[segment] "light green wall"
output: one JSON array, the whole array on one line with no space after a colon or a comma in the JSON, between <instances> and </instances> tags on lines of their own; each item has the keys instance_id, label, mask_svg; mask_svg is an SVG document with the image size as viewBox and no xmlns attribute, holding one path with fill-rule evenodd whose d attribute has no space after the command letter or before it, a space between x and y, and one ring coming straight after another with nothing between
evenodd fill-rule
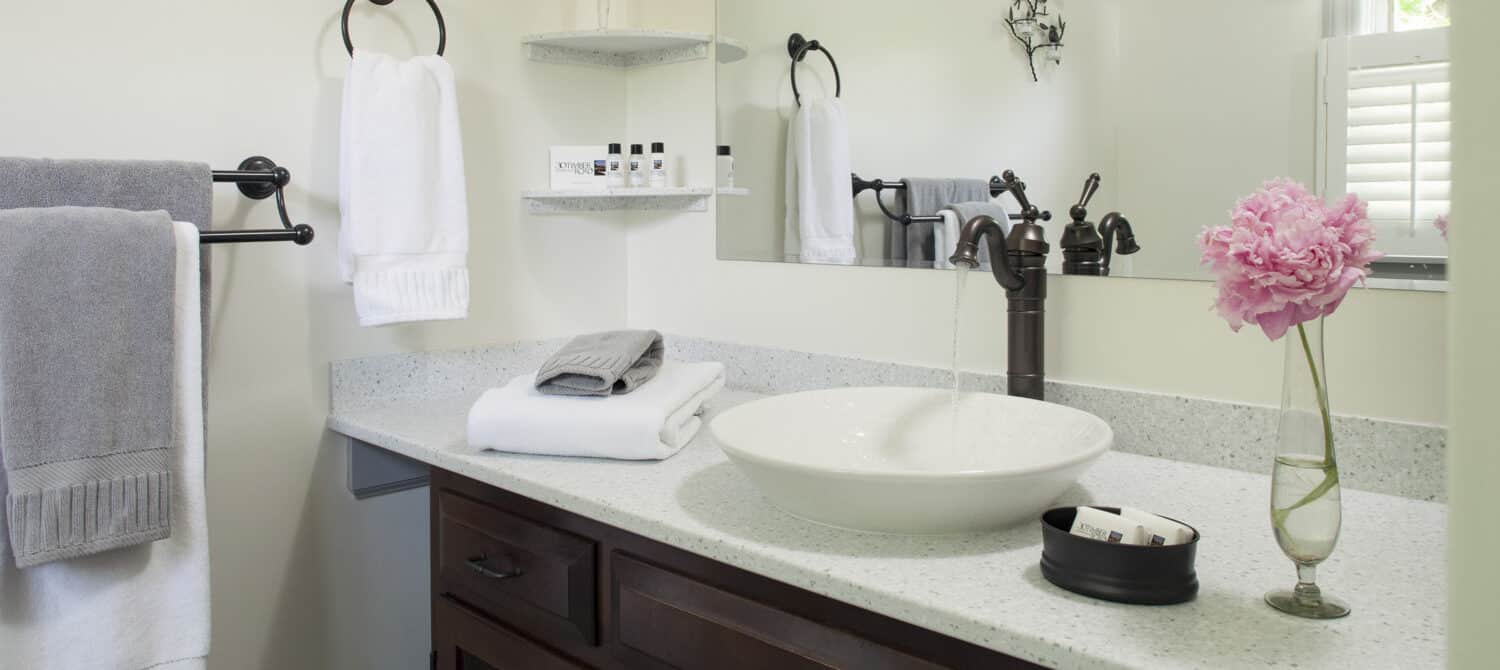
<instances>
[{"instance_id":1,"label":"light green wall","mask_svg":"<svg viewBox=\"0 0 1500 670\"><path fill-rule=\"evenodd\" d=\"M1454 668L1496 668L1495 632L1500 631L1500 571L1495 570L1500 550L1500 491L1500 454L1494 438L1494 385L1500 378L1500 357L1494 348L1500 343L1500 306L1493 252L1500 244L1500 228L1493 225L1494 185L1500 182L1500 128L1494 121L1500 98L1495 69L1500 60L1500 43L1493 38L1493 27L1500 24L1500 3L1481 0L1454 3L1454 226L1452 233L1453 290L1450 302L1450 575L1450 665Z\"/></svg>"}]
</instances>

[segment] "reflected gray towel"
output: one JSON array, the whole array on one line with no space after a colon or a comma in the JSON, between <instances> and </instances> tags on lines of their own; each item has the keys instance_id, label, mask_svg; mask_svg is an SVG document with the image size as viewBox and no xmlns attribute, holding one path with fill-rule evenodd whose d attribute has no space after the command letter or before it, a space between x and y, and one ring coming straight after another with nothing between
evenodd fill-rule
<instances>
[{"instance_id":1,"label":"reflected gray towel","mask_svg":"<svg viewBox=\"0 0 1500 670\"><path fill-rule=\"evenodd\" d=\"M172 220L166 212L135 212L100 208L58 207L0 210L0 430L0 450L8 486L6 508L11 547L18 568L164 539L170 535L171 450L175 437L173 309L176 249Z\"/></svg>"},{"instance_id":2,"label":"reflected gray towel","mask_svg":"<svg viewBox=\"0 0 1500 670\"><path fill-rule=\"evenodd\" d=\"M604 396L629 393L656 376L664 360L664 341L661 334L654 330L605 332L578 336L541 366L535 378L536 388L545 395Z\"/></svg>"},{"instance_id":3,"label":"reflected gray towel","mask_svg":"<svg viewBox=\"0 0 1500 670\"><path fill-rule=\"evenodd\" d=\"M904 197L899 197L901 210L913 216L932 216L953 203L981 201L991 198L988 181L976 179L930 179L914 178L901 180L905 184ZM906 267L931 268L936 257L933 236L933 223L914 223L907 227L897 222L890 222L888 228L888 246L891 259L903 262Z\"/></svg>"},{"instance_id":4,"label":"reflected gray towel","mask_svg":"<svg viewBox=\"0 0 1500 670\"><path fill-rule=\"evenodd\" d=\"M213 189L211 169L207 164L175 161L107 160L61 160L0 157L0 209L72 206L114 208L139 212L165 210L173 221L191 222L201 231L211 230ZM207 362L210 286L210 253L201 255L201 312L203 316L203 359Z\"/></svg>"}]
</instances>

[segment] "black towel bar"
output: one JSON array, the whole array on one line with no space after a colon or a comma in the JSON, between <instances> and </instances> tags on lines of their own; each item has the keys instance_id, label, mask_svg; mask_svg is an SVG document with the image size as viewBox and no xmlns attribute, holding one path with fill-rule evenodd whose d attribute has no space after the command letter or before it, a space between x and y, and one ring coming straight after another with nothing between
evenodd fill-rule
<instances>
[{"instance_id":1,"label":"black towel bar","mask_svg":"<svg viewBox=\"0 0 1500 670\"><path fill-rule=\"evenodd\" d=\"M885 179L865 180L853 173L852 178L852 190L855 197L867 190L875 191L877 204L884 215L893 222L908 226L914 223L940 223L943 218L938 215L925 215L895 214L886 205L880 194L885 190L902 191L906 190L906 184L901 179L883 180ZM997 197L1012 190L998 175L989 181L991 197ZM1044 221L1049 221L1053 218L1050 210L1039 213L1039 218ZM1025 214L1009 214L1010 220L1024 220Z\"/></svg>"},{"instance_id":2,"label":"black towel bar","mask_svg":"<svg viewBox=\"0 0 1500 670\"><path fill-rule=\"evenodd\" d=\"M283 190L291 181L290 171L275 164L271 159L261 156L253 156L242 161L236 170L222 171L212 171L213 182L237 184L242 194L257 201L275 195L278 213L283 224L284 229L243 230L239 231L205 232L200 235L200 243L205 244L290 241L301 246L309 245L315 237L314 229L305 224L293 224L286 209Z\"/></svg>"}]
</instances>

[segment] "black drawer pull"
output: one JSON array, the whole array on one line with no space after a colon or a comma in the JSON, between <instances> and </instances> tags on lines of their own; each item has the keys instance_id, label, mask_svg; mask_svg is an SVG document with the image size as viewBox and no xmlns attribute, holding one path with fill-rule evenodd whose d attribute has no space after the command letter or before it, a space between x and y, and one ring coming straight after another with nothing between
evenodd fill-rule
<instances>
[{"instance_id":1,"label":"black drawer pull","mask_svg":"<svg viewBox=\"0 0 1500 670\"><path fill-rule=\"evenodd\" d=\"M477 574L488 578L500 580L515 578L524 575L523 571L517 568L507 572L499 572L490 568L486 564L489 559L485 554L478 557L467 560L468 567Z\"/></svg>"}]
</instances>

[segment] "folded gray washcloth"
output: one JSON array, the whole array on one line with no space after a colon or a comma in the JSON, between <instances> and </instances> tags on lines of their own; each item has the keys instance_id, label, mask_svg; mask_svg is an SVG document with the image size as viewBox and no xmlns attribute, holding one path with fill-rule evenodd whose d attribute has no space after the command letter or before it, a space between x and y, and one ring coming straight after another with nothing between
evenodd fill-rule
<instances>
[{"instance_id":1,"label":"folded gray washcloth","mask_svg":"<svg viewBox=\"0 0 1500 670\"><path fill-rule=\"evenodd\" d=\"M10 544L18 568L159 540L170 536L171 450L175 442L173 302L176 245L171 217L165 212L136 212L99 208L59 207L0 210L0 428L0 450L7 482L6 510Z\"/></svg>"},{"instance_id":2,"label":"folded gray washcloth","mask_svg":"<svg viewBox=\"0 0 1500 670\"><path fill-rule=\"evenodd\" d=\"M211 169L207 164L190 162L131 160L62 160L0 157L0 209L73 206L114 208L139 212L164 210L176 221L192 223L202 231L210 231L212 220L213 187ZM207 361L210 287L210 253L201 255L201 312L204 316L203 346L205 366Z\"/></svg>"},{"instance_id":3,"label":"folded gray washcloth","mask_svg":"<svg viewBox=\"0 0 1500 670\"><path fill-rule=\"evenodd\" d=\"M664 360L664 341L661 334L653 330L604 332L576 337L542 366L535 377L536 388L544 394L578 396L605 396L628 393L655 377Z\"/></svg>"},{"instance_id":4,"label":"folded gray washcloth","mask_svg":"<svg viewBox=\"0 0 1500 670\"><path fill-rule=\"evenodd\" d=\"M981 201L990 199L990 187L988 181L977 179L930 179L915 178L902 180L905 186L901 211L914 216L933 216L954 203ZM936 257L932 223L914 223L906 227L896 221L888 225L890 254L892 259L903 261L906 267L920 267L931 268Z\"/></svg>"}]
</instances>

